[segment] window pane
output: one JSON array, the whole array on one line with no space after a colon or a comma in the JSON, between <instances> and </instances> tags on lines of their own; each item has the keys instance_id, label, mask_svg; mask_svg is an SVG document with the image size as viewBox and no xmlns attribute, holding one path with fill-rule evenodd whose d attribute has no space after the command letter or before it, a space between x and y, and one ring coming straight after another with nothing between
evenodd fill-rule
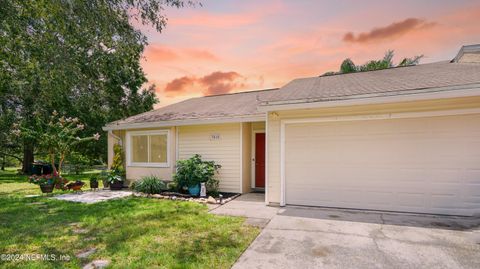
<instances>
[{"instance_id":1,"label":"window pane","mask_svg":"<svg viewBox=\"0 0 480 269\"><path fill-rule=\"evenodd\" d=\"M148 136L132 136L132 146L131 150L132 154L132 162L135 162L144 163L148 162L148 150L147 152L148 146Z\"/></svg>"},{"instance_id":2,"label":"window pane","mask_svg":"<svg viewBox=\"0 0 480 269\"><path fill-rule=\"evenodd\" d=\"M167 161L167 135L153 135L151 136L150 137L150 162L157 163L166 163Z\"/></svg>"}]
</instances>

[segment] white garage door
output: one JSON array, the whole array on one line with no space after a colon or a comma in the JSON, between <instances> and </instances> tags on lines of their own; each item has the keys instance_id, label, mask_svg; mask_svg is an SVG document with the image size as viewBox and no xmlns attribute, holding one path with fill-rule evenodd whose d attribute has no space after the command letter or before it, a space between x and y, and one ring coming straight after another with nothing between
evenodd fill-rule
<instances>
[{"instance_id":1,"label":"white garage door","mask_svg":"<svg viewBox=\"0 0 480 269\"><path fill-rule=\"evenodd\" d=\"M469 115L400 119L305 123L291 123L285 125L285 198L287 204L298 205L367 209L458 215L471 215L480 211L480 115Z\"/></svg>"}]
</instances>

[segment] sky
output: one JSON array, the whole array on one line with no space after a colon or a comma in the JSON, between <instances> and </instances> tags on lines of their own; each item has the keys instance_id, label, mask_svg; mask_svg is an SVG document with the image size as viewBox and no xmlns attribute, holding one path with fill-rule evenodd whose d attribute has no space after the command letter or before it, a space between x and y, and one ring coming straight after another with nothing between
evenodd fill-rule
<instances>
[{"instance_id":1,"label":"sky","mask_svg":"<svg viewBox=\"0 0 480 269\"><path fill-rule=\"evenodd\" d=\"M480 1L454 0L399 0L395 1L341 0L334 1L312 0L255 0L201 0L202 6L178 9L168 8L164 11L169 20L166 28L160 33L147 26L138 26L147 36L149 44L145 49L142 65L150 84L155 84L160 107L193 97L281 87L295 78L317 76L329 71L338 71L340 63L346 58L351 58L355 64L362 64L369 60L382 58L385 52L390 49L395 51L394 63L404 58L424 54L421 63L452 60L462 45L480 43Z\"/></svg>"}]
</instances>

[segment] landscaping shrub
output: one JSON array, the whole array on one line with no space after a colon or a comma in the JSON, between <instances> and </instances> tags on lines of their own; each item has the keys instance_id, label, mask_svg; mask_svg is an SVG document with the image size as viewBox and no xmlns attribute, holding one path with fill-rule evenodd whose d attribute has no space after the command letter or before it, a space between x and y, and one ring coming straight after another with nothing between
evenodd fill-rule
<instances>
[{"instance_id":1,"label":"landscaping shrub","mask_svg":"<svg viewBox=\"0 0 480 269\"><path fill-rule=\"evenodd\" d=\"M179 189L191 187L203 182L205 182L208 192L216 193L218 188L219 181L215 178L215 174L221 166L217 164L213 161L202 161L201 156L197 154L190 158L191 159L177 161L177 169L176 173L173 177L176 184Z\"/></svg>"},{"instance_id":2,"label":"landscaping shrub","mask_svg":"<svg viewBox=\"0 0 480 269\"><path fill-rule=\"evenodd\" d=\"M125 177L124 158L123 150L121 145L117 144L115 144L113 148L114 152L113 160L111 165L110 170L117 175L121 176L123 178Z\"/></svg>"},{"instance_id":3,"label":"landscaping shrub","mask_svg":"<svg viewBox=\"0 0 480 269\"><path fill-rule=\"evenodd\" d=\"M136 191L145 193L150 194L156 194L160 193L165 190L167 190L167 184L163 181L157 177L153 176L147 176L149 177L144 177L137 181L132 184L132 188Z\"/></svg>"}]
</instances>

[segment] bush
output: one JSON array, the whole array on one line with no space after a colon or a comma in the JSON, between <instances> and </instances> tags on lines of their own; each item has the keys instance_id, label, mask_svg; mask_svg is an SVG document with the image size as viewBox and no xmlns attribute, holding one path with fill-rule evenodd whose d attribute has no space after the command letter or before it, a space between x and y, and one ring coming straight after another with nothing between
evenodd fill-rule
<instances>
[{"instance_id":1,"label":"bush","mask_svg":"<svg viewBox=\"0 0 480 269\"><path fill-rule=\"evenodd\" d=\"M112 164L110 170L117 175L121 176L123 179L125 176L125 171L124 164L123 151L122 146L118 144L115 144L113 148L114 152L114 154Z\"/></svg>"},{"instance_id":2,"label":"bush","mask_svg":"<svg viewBox=\"0 0 480 269\"><path fill-rule=\"evenodd\" d=\"M64 167L65 172L72 173L72 172L78 175L82 173L90 166L91 162L89 158L79 153L75 152L71 152L69 156L67 158L67 165L65 165L65 169Z\"/></svg>"},{"instance_id":3,"label":"bush","mask_svg":"<svg viewBox=\"0 0 480 269\"><path fill-rule=\"evenodd\" d=\"M190 158L191 159L177 161L177 171L173 178L176 183L177 188L182 188L194 186L200 183L205 182L207 187L207 191L212 192L217 192L218 186L219 181L215 178L215 174L221 166L217 164L213 161L203 161L200 155L197 154Z\"/></svg>"},{"instance_id":4,"label":"bush","mask_svg":"<svg viewBox=\"0 0 480 269\"><path fill-rule=\"evenodd\" d=\"M97 176L91 176L90 179L90 183L98 182L98 180Z\"/></svg>"},{"instance_id":5,"label":"bush","mask_svg":"<svg viewBox=\"0 0 480 269\"><path fill-rule=\"evenodd\" d=\"M132 184L132 187L135 191L150 194L156 194L160 193L165 190L167 190L167 185L165 182L158 178L154 176L150 176L148 177L144 177L137 181Z\"/></svg>"}]
</instances>

